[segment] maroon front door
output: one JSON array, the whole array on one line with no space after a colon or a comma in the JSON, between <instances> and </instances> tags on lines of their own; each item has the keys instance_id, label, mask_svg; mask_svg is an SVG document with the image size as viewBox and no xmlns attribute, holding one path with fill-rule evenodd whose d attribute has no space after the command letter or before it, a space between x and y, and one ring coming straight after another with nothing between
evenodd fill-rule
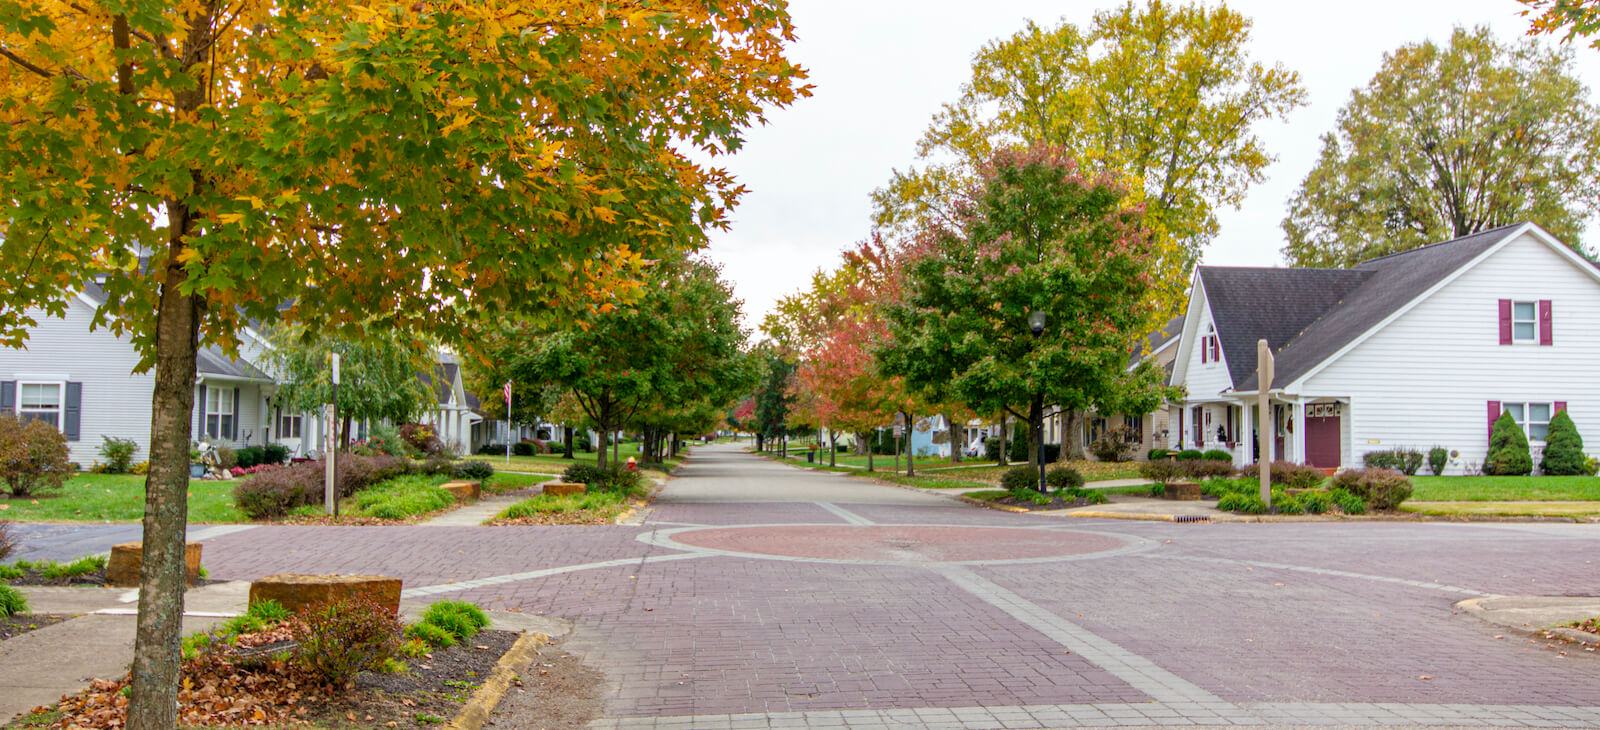
<instances>
[{"instance_id":1,"label":"maroon front door","mask_svg":"<svg viewBox=\"0 0 1600 730\"><path fill-rule=\"evenodd\" d=\"M1341 434L1340 415L1336 412L1329 416L1307 416L1305 420L1306 426L1305 440L1306 446L1306 463L1312 466L1322 468L1337 468L1341 466Z\"/></svg>"}]
</instances>

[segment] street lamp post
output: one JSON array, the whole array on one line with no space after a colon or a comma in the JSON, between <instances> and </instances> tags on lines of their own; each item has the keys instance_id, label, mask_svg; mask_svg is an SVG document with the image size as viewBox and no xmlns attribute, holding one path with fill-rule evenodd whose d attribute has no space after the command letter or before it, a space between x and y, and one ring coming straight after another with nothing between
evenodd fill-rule
<instances>
[{"instance_id":1,"label":"street lamp post","mask_svg":"<svg viewBox=\"0 0 1600 730\"><path fill-rule=\"evenodd\" d=\"M1038 492L1043 493L1047 492L1046 485L1044 444L1043 431L1043 392L1042 383L1036 383L1035 408L1033 409L1034 421L1032 426L1037 444ZM1046 316L1043 311L1036 310L1029 315L1029 329L1034 338L1035 346L1045 330Z\"/></svg>"}]
</instances>

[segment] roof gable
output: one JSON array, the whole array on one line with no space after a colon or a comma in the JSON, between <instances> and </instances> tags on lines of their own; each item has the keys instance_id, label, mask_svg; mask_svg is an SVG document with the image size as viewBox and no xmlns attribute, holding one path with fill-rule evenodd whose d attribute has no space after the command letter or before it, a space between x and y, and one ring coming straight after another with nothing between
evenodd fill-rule
<instances>
[{"instance_id":1,"label":"roof gable","mask_svg":"<svg viewBox=\"0 0 1600 730\"><path fill-rule=\"evenodd\" d=\"M1248 379L1252 379L1257 365L1257 340L1265 338L1275 352L1336 305L1370 276L1369 272L1333 269L1297 269L1230 267L1200 267L1199 273L1231 381L1237 389Z\"/></svg>"}]
</instances>

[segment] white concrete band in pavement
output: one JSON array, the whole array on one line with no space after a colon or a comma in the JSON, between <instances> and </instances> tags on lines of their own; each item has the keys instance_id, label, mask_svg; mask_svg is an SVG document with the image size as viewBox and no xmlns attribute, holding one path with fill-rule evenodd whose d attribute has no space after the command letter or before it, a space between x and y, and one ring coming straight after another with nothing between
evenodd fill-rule
<instances>
[{"instance_id":1,"label":"white concrete band in pavement","mask_svg":"<svg viewBox=\"0 0 1600 730\"><path fill-rule=\"evenodd\" d=\"M1232 706L1220 698L1144 658L1057 615L964 567L947 565L929 568L959 587L1038 631L1080 657L1099 667L1159 702L1198 703Z\"/></svg>"},{"instance_id":2,"label":"white concrete band in pavement","mask_svg":"<svg viewBox=\"0 0 1600 730\"><path fill-rule=\"evenodd\" d=\"M819 501L812 503L843 519L849 524L863 526L877 524L872 521L832 503Z\"/></svg>"},{"instance_id":3,"label":"white concrete band in pavement","mask_svg":"<svg viewBox=\"0 0 1600 730\"><path fill-rule=\"evenodd\" d=\"M1235 564L1253 567L1309 573L1389 583L1476 597L1490 598L1499 597L1499 594L1488 593L1462 587L1431 582L1331 569L1302 566L1261 561L1151 553L1146 553L1142 557L1184 561Z\"/></svg>"},{"instance_id":4,"label":"white concrete band in pavement","mask_svg":"<svg viewBox=\"0 0 1600 730\"><path fill-rule=\"evenodd\" d=\"M672 554L620 559L537 570L437 585L419 587L403 590L401 596L405 599L411 599L551 576L585 570L616 567L635 566L657 562L706 557L706 553L686 553Z\"/></svg>"},{"instance_id":5,"label":"white concrete band in pavement","mask_svg":"<svg viewBox=\"0 0 1600 730\"><path fill-rule=\"evenodd\" d=\"M897 709L865 709L719 715L606 718L590 724L594 730L734 730L748 728L817 728L871 730L923 728L1001 728L1027 730L1074 727L1239 726L1435 727L1487 726L1504 727L1587 728L1600 727L1600 707L1399 703L1171 703L1155 702Z\"/></svg>"}]
</instances>

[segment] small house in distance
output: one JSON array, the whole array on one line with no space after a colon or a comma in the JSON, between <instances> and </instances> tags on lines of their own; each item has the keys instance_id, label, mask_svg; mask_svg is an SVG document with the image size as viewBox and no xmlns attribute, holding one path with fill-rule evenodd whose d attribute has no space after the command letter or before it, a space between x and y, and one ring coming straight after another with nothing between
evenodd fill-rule
<instances>
[{"instance_id":1,"label":"small house in distance","mask_svg":"<svg viewBox=\"0 0 1600 730\"><path fill-rule=\"evenodd\" d=\"M1171 381L1187 391L1184 402L1171 404L1169 437L1174 448L1229 451L1240 466L1266 456L1326 468L1360 467L1371 450L1447 448L1452 455L1446 474L1475 473L1485 461L1491 422L1507 411L1527 433L1538 463L1548 422L1556 412L1566 410L1586 437L1600 435L1600 381L1595 378L1595 363L1600 360L1600 269L1538 226L1524 222L1365 261L1349 269L1296 269L1202 266L1196 271ZM1276 375L1270 387L1272 455L1255 454L1256 342L1265 338L1276 358Z\"/></svg>"}]
</instances>

